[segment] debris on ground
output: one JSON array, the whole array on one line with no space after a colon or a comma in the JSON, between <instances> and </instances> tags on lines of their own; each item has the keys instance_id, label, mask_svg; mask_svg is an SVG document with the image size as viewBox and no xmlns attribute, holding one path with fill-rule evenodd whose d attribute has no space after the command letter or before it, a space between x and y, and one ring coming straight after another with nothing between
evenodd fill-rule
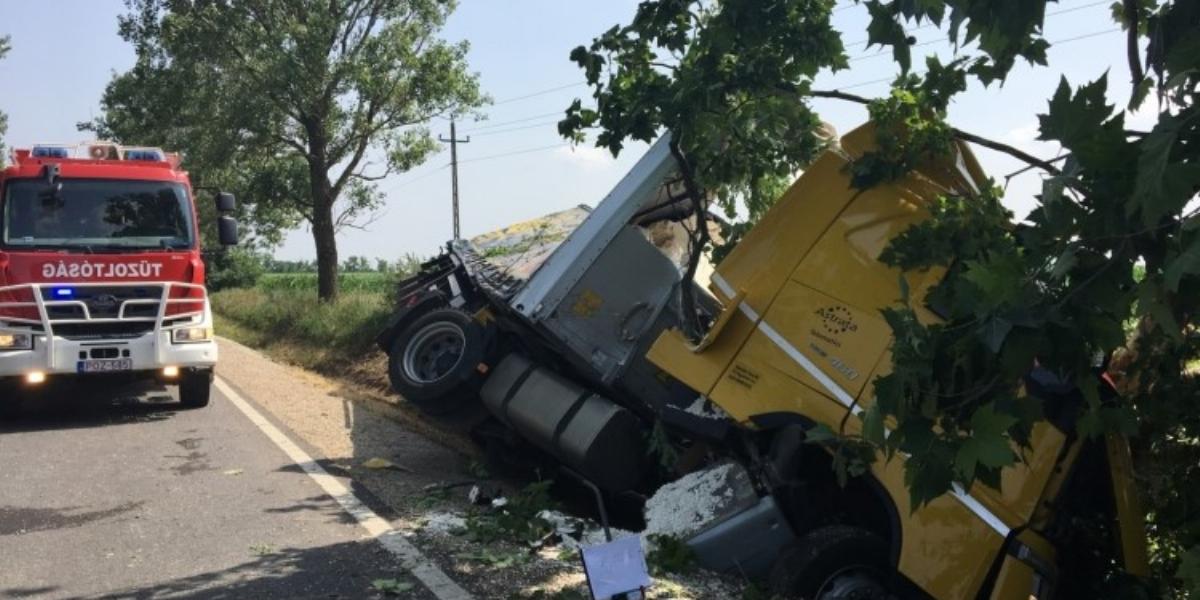
<instances>
[{"instance_id":1,"label":"debris on ground","mask_svg":"<svg viewBox=\"0 0 1200 600\"><path fill-rule=\"evenodd\" d=\"M716 420L725 420L731 418L728 414L718 406L710 401L707 397L701 395L690 405L682 410L688 413L702 418Z\"/></svg>"},{"instance_id":2,"label":"debris on ground","mask_svg":"<svg viewBox=\"0 0 1200 600\"><path fill-rule=\"evenodd\" d=\"M740 491L746 488L743 481L749 478L744 469L733 463L725 463L712 468L696 471L664 485L646 502L645 511L647 527L643 535L663 535L685 540L710 525L720 517L753 498L745 498L745 493Z\"/></svg>"},{"instance_id":3,"label":"debris on ground","mask_svg":"<svg viewBox=\"0 0 1200 600\"><path fill-rule=\"evenodd\" d=\"M368 459L362 463L362 466L369 469L378 470L388 469L408 472L412 472L412 470L397 464L387 459L376 457Z\"/></svg>"},{"instance_id":4,"label":"debris on ground","mask_svg":"<svg viewBox=\"0 0 1200 600\"><path fill-rule=\"evenodd\" d=\"M496 489L486 490L478 484L472 485L467 495L467 499L471 504L479 506L492 506L494 501L499 500L503 502L498 506L502 506L507 502L502 495L502 490Z\"/></svg>"},{"instance_id":5,"label":"debris on ground","mask_svg":"<svg viewBox=\"0 0 1200 600\"><path fill-rule=\"evenodd\" d=\"M377 579L372 582L372 587L376 590L388 595L399 595L412 590L415 586L412 583L395 579Z\"/></svg>"},{"instance_id":6,"label":"debris on ground","mask_svg":"<svg viewBox=\"0 0 1200 600\"><path fill-rule=\"evenodd\" d=\"M434 512L426 515L425 520L424 530L435 534L450 535L465 531L467 526L467 521L463 516L449 512Z\"/></svg>"},{"instance_id":7,"label":"debris on ground","mask_svg":"<svg viewBox=\"0 0 1200 600\"><path fill-rule=\"evenodd\" d=\"M581 548L602 544L608 541L602 525L592 521L571 516L555 510L543 510L536 516L549 523L560 540L560 545L566 550L577 550ZM613 539L636 535L637 533L610 527L610 531Z\"/></svg>"}]
</instances>

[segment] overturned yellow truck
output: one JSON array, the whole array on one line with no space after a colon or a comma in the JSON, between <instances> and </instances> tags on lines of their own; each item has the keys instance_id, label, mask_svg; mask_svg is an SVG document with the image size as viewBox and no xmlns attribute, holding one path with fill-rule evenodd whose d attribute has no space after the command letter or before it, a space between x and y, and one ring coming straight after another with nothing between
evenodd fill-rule
<instances>
[{"instance_id":1,"label":"overturned yellow truck","mask_svg":"<svg viewBox=\"0 0 1200 600\"><path fill-rule=\"evenodd\" d=\"M767 580L777 593L815 600L929 598L940 600L1085 598L1098 578L1144 577L1148 571L1144 524L1132 477L1128 443L1120 437L1086 440L1074 432L1083 397L1072 386L1031 364L1025 390L1043 401L1048 419L1035 427L1025 462L1004 471L1000 490L977 484L913 509L903 479L903 457L876 461L870 472L839 486L828 450L805 441L817 424L854 433L862 425L856 416L872 403L872 380L889 369L891 332L879 311L900 299L898 272L877 260L891 239L926 215L925 204L940 195L976 191L986 180L965 143L948 159L919 169L900 181L863 191L851 189L845 166L873 146L874 132L867 125L846 135L811 166L716 268L699 304L710 327L701 343L690 343L678 332L681 279L680 257L661 251L661 223L685 218L675 201L673 164L661 139L603 201L560 241L529 236L505 250L482 252L468 242L454 241L401 289L402 306L378 341L390 355L389 370L396 391L433 416L481 406L487 416L472 433L487 446L522 444L614 497L651 491L664 480L713 461L734 459L744 471L745 500L688 540L706 566ZM664 426L684 458L664 472L647 449L647 437ZM941 273L907 273L912 298L922 298ZM708 402L720 408L715 418L694 409ZM920 319L937 321L935 311L917 307Z\"/></svg>"}]
</instances>

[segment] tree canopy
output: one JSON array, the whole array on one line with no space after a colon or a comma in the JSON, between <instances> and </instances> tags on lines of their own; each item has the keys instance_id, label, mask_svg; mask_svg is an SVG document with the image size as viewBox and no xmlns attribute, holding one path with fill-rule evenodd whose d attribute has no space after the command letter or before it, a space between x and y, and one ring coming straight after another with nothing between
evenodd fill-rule
<instances>
[{"instance_id":1,"label":"tree canopy","mask_svg":"<svg viewBox=\"0 0 1200 600\"><path fill-rule=\"evenodd\" d=\"M1086 401L1074 417L1077 434L1090 437L1116 431L1133 436L1141 481L1148 495L1154 559L1164 589L1200 591L1200 389L1194 369L1200 359L1200 224L1195 193L1200 187L1200 2L1125 0L1113 4L1113 18L1124 28L1126 45L1113 59L1128 65L1129 106L1111 103L1109 76L1087 82L1063 81L1038 115L1040 139L1062 144L1064 156L1045 160L956 128L946 121L947 107L971 80L1001 85L1019 60L1046 69L1050 42L1042 36L1047 0L867 0L867 43L889 48L900 72L887 95L875 99L812 87L817 74L849 68L841 33L830 24L834 0L645 0L628 24L613 27L571 53L592 87L591 102L575 101L558 129L578 141L589 129L598 129L597 144L617 154L628 140L649 141L667 131L701 223L710 207L749 215L747 226L776 198L780 185L821 150L825 138L811 99L832 98L865 104L876 127L877 149L851 163L848 174L858 189L897 179L961 139L1008 153L1043 173L1043 186L1031 215L1015 224L994 187L971 197L941 197L930 209L930 218L897 237L880 258L902 273L940 267L948 274L925 298L907 297L883 314L894 333L890 373L876 378L861 438L843 437L847 453L841 468L857 471L877 455L908 454L906 477L915 506L975 480L998 487L1001 470L1021 460L1032 425L1045 418L1039 400L1021 394L1021 377L1036 363L1078 386ZM941 27L956 50L950 63L928 56L922 73L914 73L912 29ZM1125 125L1124 109L1158 110L1151 131L1131 131ZM1096 372L1108 368L1127 398L1117 402L1100 394ZM943 308L942 323L922 323L912 305L929 302ZM707 227L696 227L694 248L707 247Z\"/></svg>"},{"instance_id":2,"label":"tree canopy","mask_svg":"<svg viewBox=\"0 0 1200 600\"><path fill-rule=\"evenodd\" d=\"M7 154L3 139L7 131L7 115L2 111L0 111L0 167L4 166L7 159ZM7 35L0 37L0 61L4 58L10 49L10 39Z\"/></svg>"},{"instance_id":3,"label":"tree canopy","mask_svg":"<svg viewBox=\"0 0 1200 600\"><path fill-rule=\"evenodd\" d=\"M134 46L138 58L133 68L112 79L102 100L104 115L94 123L81 125L124 141L157 144L183 151L202 185L236 190L248 207L244 216L263 239L277 242L280 232L304 222L312 229L319 268L319 296L326 301L337 296L337 231L361 225L384 200L374 182L422 163L437 147L426 126L432 118L470 111L484 100L475 77L465 65L466 43L451 44L437 36L456 3L450 0L127 0L130 12L120 19L120 35Z\"/></svg>"}]
</instances>

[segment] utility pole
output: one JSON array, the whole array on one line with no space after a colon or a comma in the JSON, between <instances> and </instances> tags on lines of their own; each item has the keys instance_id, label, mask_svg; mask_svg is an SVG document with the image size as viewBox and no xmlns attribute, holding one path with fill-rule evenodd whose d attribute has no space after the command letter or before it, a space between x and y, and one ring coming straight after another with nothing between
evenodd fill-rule
<instances>
[{"instance_id":1,"label":"utility pole","mask_svg":"<svg viewBox=\"0 0 1200 600\"><path fill-rule=\"evenodd\" d=\"M453 229L453 239L456 240L460 239L459 198L457 168L458 164L457 157L457 145L460 143L469 143L470 139L469 135L466 139L458 139L456 136L455 121L451 118L450 129L450 139L439 136L439 141L450 144L451 152L452 182Z\"/></svg>"}]
</instances>

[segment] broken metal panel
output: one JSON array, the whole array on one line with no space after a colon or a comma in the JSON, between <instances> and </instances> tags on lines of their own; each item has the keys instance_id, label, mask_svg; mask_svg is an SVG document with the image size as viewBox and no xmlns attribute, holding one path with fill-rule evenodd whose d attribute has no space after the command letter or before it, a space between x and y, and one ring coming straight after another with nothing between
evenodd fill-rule
<instances>
[{"instance_id":1,"label":"broken metal panel","mask_svg":"<svg viewBox=\"0 0 1200 600\"><path fill-rule=\"evenodd\" d=\"M622 373L671 299L679 278L678 269L633 226L625 226L617 234L575 280L574 285L563 291L563 299L556 308L541 317L538 324L552 336L560 340L575 354L586 361L602 382L609 385Z\"/></svg>"},{"instance_id":2,"label":"broken metal panel","mask_svg":"<svg viewBox=\"0 0 1200 600\"><path fill-rule=\"evenodd\" d=\"M513 309L525 317L535 321L553 313L609 244L643 208L655 205L656 201L667 198L667 184L677 169L669 150L669 136L662 136L631 169L587 218L546 260L510 302Z\"/></svg>"}]
</instances>

